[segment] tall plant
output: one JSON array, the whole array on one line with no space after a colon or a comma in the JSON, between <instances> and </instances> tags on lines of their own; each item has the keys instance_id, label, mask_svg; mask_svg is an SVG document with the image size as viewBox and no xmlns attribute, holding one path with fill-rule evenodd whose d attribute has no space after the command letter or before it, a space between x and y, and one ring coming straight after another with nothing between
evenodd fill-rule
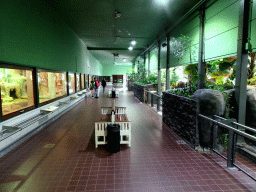
<instances>
[{"instance_id":1,"label":"tall plant","mask_svg":"<svg viewBox=\"0 0 256 192\"><path fill-rule=\"evenodd\" d=\"M178 60L182 58L189 50L190 52L191 45L191 41L189 37L187 36L185 36L181 34L181 36L177 38L174 37L170 38L170 53L174 55L174 57L178 59Z\"/></svg>"}]
</instances>

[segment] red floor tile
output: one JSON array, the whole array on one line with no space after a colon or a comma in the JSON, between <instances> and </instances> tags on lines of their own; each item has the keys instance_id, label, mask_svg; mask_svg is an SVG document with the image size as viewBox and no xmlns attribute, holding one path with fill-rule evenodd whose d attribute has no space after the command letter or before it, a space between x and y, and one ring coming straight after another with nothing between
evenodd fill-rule
<instances>
[{"instance_id":1,"label":"red floor tile","mask_svg":"<svg viewBox=\"0 0 256 192\"><path fill-rule=\"evenodd\" d=\"M115 99L117 106L127 106L127 114L132 123L132 147L121 146L121 152L110 154L105 150L104 145L95 150L94 143L94 122L97 118L99 114L101 106L110 106L113 99L109 98L105 95L101 95L99 99L87 98L73 108L42 131L32 137L27 141L5 157L0 160L0 191L44 191L97 191L152 192L179 191L183 192L192 191L256 191L256 187L254 182L245 176L238 179L236 175L238 171L230 171L214 162L206 155L201 154L194 151L186 144L177 144L181 139L172 131L162 123L162 117L157 114L155 110L144 104L140 104L134 99L133 92L120 92L120 97ZM55 146L47 151L41 147L48 143L54 143Z\"/></svg>"}]
</instances>

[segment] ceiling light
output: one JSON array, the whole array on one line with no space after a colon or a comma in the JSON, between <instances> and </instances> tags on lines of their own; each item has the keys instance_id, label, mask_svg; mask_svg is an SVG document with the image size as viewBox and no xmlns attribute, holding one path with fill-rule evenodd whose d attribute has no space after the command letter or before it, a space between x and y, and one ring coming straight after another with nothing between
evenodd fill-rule
<instances>
[{"instance_id":1,"label":"ceiling light","mask_svg":"<svg viewBox=\"0 0 256 192\"><path fill-rule=\"evenodd\" d=\"M133 49L133 47L131 46L128 48L131 52Z\"/></svg>"},{"instance_id":2,"label":"ceiling light","mask_svg":"<svg viewBox=\"0 0 256 192\"><path fill-rule=\"evenodd\" d=\"M121 17L121 13L117 11L115 13L115 18L120 18Z\"/></svg>"},{"instance_id":3,"label":"ceiling light","mask_svg":"<svg viewBox=\"0 0 256 192\"><path fill-rule=\"evenodd\" d=\"M134 40L130 42L132 43L130 44L135 45L136 43L136 41Z\"/></svg>"}]
</instances>

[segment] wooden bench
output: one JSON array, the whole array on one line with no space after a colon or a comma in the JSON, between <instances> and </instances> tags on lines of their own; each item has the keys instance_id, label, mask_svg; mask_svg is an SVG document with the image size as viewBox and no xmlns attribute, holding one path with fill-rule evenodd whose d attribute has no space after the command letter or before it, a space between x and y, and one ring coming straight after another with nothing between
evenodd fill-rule
<instances>
[{"instance_id":1,"label":"wooden bench","mask_svg":"<svg viewBox=\"0 0 256 192\"><path fill-rule=\"evenodd\" d=\"M95 147L98 148L98 145L102 145L107 144L107 126L114 123L120 125L120 144L128 144L130 148L131 144L131 121L129 121L127 116L126 113L126 107L115 107L115 102L113 99L112 106L113 107L102 107L101 110L101 115L98 121L95 122ZM110 113L115 112L115 115Z\"/></svg>"}]
</instances>

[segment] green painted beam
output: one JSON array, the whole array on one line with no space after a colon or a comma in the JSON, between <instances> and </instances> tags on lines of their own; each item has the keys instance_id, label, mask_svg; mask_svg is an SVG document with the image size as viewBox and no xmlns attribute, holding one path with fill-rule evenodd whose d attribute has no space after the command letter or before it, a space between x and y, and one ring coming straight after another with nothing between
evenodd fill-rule
<instances>
[{"instance_id":1,"label":"green painted beam","mask_svg":"<svg viewBox=\"0 0 256 192\"><path fill-rule=\"evenodd\" d=\"M100 47L87 47L88 50L125 50L129 51L128 48L114 48ZM145 49L143 48L134 48L133 50L137 51L141 51Z\"/></svg>"}]
</instances>

